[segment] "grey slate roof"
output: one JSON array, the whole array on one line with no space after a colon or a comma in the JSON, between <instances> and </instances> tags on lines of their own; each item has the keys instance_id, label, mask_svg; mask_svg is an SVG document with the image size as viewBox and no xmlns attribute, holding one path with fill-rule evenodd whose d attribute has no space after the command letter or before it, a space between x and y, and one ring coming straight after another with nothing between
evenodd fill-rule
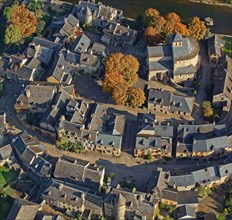
<instances>
[{"instance_id":1,"label":"grey slate roof","mask_svg":"<svg viewBox=\"0 0 232 220\"><path fill-rule=\"evenodd\" d=\"M192 97L187 97L176 95L168 91L165 91L153 89L149 89L148 98L148 103L153 104L157 104L165 106L169 108L171 112L179 112L191 113L193 109L194 98Z\"/></svg>"},{"instance_id":2,"label":"grey slate roof","mask_svg":"<svg viewBox=\"0 0 232 220\"><path fill-rule=\"evenodd\" d=\"M195 183L202 184L206 184L212 182L210 181L215 181L219 179L220 178L218 168L219 167L213 166L209 167L207 167L207 168L195 171L192 172L194 179Z\"/></svg>"},{"instance_id":3,"label":"grey slate roof","mask_svg":"<svg viewBox=\"0 0 232 220\"><path fill-rule=\"evenodd\" d=\"M197 205L198 203L198 196L196 191L190 190L188 191L179 191L178 193L178 197L177 201L178 205Z\"/></svg>"},{"instance_id":4,"label":"grey slate roof","mask_svg":"<svg viewBox=\"0 0 232 220\"><path fill-rule=\"evenodd\" d=\"M99 133L96 138L95 143L96 145L101 146L105 146L115 148L119 148L119 149L121 148L122 140L122 136L113 135L111 134Z\"/></svg>"},{"instance_id":5,"label":"grey slate roof","mask_svg":"<svg viewBox=\"0 0 232 220\"><path fill-rule=\"evenodd\" d=\"M229 163L219 166L219 173L220 177L224 177L232 175L232 163Z\"/></svg>"},{"instance_id":6,"label":"grey slate roof","mask_svg":"<svg viewBox=\"0 0 232 220\"><path fill-rule=\"evenodd\" d=\"M221 49L223 44L223 41L216 35L214 35L208 39L208 51L209 55L215 55L215 54L219 56L220 58L222 54L221 51L222 53Z\"/></svg>"},{"instance_id":7,"label":"grey slate roof","mask_svg":"<svg viewBox=\"0 0 232 220\"><path fill-rule=\"evenodd\" d=\"M71 182L86 186L98 191L104 176L104 168L99 167L95 166L95 167L90 165L88 161L86 161L72 157L62 156L58 161L56 164L55 170L53 175L57 178Z\"/></svg>"},{"instance_id":8,"label":"grey slate roof","mask_svg":"<svg viewBox=\"0 0 232 220\"><path fill-rule=\"evenodd\" d=\"M172 176L170 176L170 178L168 182L168 185L172 187L176 186L177 187L190 186L194 186L195 184L195 182L193 174L188 174L188 175Z\"/></svg>"},{"instance_id":9,"label":"grey slate roof","mask_svg":"<svg viewBox=\"0 0 232 220\"><path fill-rule=\"evenodd\" d=\"M195 209L193 206L189 205L185 205L178 207L176 210L176 216L177 220L184 219L192 220L196 218L196 214Z\"/></svg>"},{"instance_id":10,"label":"grey slate roof","mask_svg":"<svg viewBox=\"0 0 232 220\"><path fill-rule=\"evenodd\" d=\"M90 45L91 41L84 33L82 36L78 37L75 41L73 45L73 49L74 51L79 53L86 52L88 49Z\"/></svg>"},{"instance_id":11,"label":"grey slate roof","mask_svg":"<svg viewBox=\"0 0 232 220\"><path fill-rule=\"evenodd\" d=\"M35 217L39 208L39 205L35 203L30 202L19 198L15 200L13 205L7 217L7 220L24 220L22 219L30 220L34 220Z\"/></svg>"},{"instance_id":12,"label":"grey slate roof","mask_svg":"<svg viewBox=\"0 0 232 220\"><path fill-rule=\"evenodd\" d=\"M170 46L169 45L166 45L162 46L148 46L147 48L148 58L157 57L168 57L172 56L172 50Z\"/></svg>"},{"instance_id":13,"label":"grey slate roof","mask_svg":"<svg viewBox=\"0 0 232 220\"><path fill-rule=\"evenodd\" d=\"M193 142L192 148L192 152L209 152L215 150L215 151L229 147L229 144L227 136L221 136L219 137L210 138L204 139L194 139Z\"/></svg>"},{"instance_id":14,"label":"grey slate roof","mask_svg":"<svg viewBox=\"0 0 232 220\"><path fill-rule=\"evenodd\" d=\"M87 53L81 53L80 62L81 65L92 67L97 67L97 64L98 66L100 60L99 56L92 55Z\"/></svg>"},{"instance_id":15,"label":"grey slate roof","mask_svg":"<svg viewBox=\"0 0 232 220\"><path fill-rule=\"evenodd\" d=\"M0 145L0 160L2 160L10 158L12 154L12 149L10 144L8 144L6 145L1 147Z\"/></svg>"}]
</instances>

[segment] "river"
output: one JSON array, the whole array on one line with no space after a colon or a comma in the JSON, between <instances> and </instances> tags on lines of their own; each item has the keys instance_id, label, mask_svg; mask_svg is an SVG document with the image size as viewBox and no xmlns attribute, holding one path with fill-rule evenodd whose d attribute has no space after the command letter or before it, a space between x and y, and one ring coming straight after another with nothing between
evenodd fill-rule
<instances>
[{"instance_id":1,"label":"river","mask_svg":"<svg viewBox=\"0 0 232 220\"><path fill-rule=\"evenodd\" d=\"M204 4L198 3L194 3L187 0L101 0L105 5L109 5L124 11L124 16L135 18L139 14L143 13L146 9L151 7L155 8L160 11L163 16L170 12L174 12L180 15L183 21L188 21L188 19L194 16L199 16L202 20L206 17L211 17L214 21L214 25L210 30L215 33L222 34L232 35L232 7L213 5ZM65 1L76 3L78 0L67 0Z\"/></svg>"}]
</instances>

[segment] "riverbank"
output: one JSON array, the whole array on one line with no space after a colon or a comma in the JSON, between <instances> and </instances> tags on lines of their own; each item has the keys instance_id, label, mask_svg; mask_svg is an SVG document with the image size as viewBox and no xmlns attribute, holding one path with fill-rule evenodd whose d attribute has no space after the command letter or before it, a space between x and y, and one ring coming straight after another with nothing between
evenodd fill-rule
<instances>
[{"instance_id":1,"label":"riverbank","mask_svg":"<svg viewBox=\"0 0 232 220\"><path fill-rule=\"evenodd\" d=\"M190 2L201 4L213 5L217 6L221 6L232 7L232 4L227 3L223 3L215 1L205 0L190 0Z\"/></svg>"}]
</instances>

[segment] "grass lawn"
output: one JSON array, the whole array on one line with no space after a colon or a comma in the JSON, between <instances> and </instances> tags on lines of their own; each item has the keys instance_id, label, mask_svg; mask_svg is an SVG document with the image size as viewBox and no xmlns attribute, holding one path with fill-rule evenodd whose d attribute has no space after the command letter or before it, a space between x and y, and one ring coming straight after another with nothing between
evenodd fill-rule
<instances>
[{"instance_id":1,"label":"grass lawn","mask_svg":"<svg viewBox=\"0 0 232 220\"><path fill-rule=\"evenodd\" d=\"M223 39L225 42L224 51L228 56L232 57L232 37L223 37Z\"/></svg>"}]
</instances>

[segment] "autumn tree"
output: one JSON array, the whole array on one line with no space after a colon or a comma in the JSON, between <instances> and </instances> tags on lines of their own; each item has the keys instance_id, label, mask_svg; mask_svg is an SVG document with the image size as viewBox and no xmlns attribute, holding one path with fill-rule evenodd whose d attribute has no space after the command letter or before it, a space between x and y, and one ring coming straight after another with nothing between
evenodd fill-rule
<instances>
[{"instance_id":1,"label":"autumn tree","mask_svg":"<svg viewBox=\"0 0 232 220\"><path fill-rule=\"evenodd\" d=\"M214 113L212 108L211 105L210 101L204 101L202 106L203 114L204 117L209 117L213 116L213 112Z\"/></svg>"},{"instance_id":2,"label":"autumn tree","mask_svg":"<svg viewBox=\"0 0 232 220\"><path fill-rule=\"evenodd\" d=\"M129 87L127 83L124 83L116 85L114 89L113 88L112 97L113 101L117 104L123 105L127 105L128 101L128 93Z\"/></svg>"},{"instance_id":3,"label":"autumn tree","mask_svg":"<svg viewBox=\"0 0 232 220\"><path fill-rule=\"evenodd\" d=\"M132 87L133 84L138 80L138 76L137 72L139 67L139 64L136 58L130 55L125 55L121 53L116 53L110 55L106 57L105 62L105 76L102 87L105 92L112 92L112 98L116 104L127 105L135 108L141 106L145 100L145 96L143 90L139 88Z\"/></svg>"},{"instance_id":4,"label":"autumn tree","mask_svg":"<svg viewBox=\"0 0 232 220\"><path fill-rule=\"evenodd\" d=\"M188 29L189 29L190 36L199 41L200 40L202 40L205 36L207 31L207 27L205 26L204 22L199 19L199 17L193 17L190 21L188 25Z\"/></svg>"},{"instance_id":5,"label":"autumn tree","mask_svg":"<svg viewBox=\"0 0 232 220\"><path fill-rule=\"evenodd\" d=\"M131 87L130 89L129 87L128 96L128 105L134 108L141 107L144 103L146 98L144 94L144 92L141 88L135 87Z\"/></svg>"},{"instance_id":6,"label":"autumn tree","mask_svg":"<svg viewBox=\"0 0 232 220\"><path fill-rule=\"evenodd\" d=\"M157 44L162 42L162 36L158 31L157 33L156 29L150 26L148 27L147 27L144 34L145 36L145 38L148 44L151 45Z\"/></svg>"},{"instance_id":7,"label":"autumn tree","mask_svg":"<svg viewBox=\"0 0 232 220\"><path fill-rule=\"evenodd\" d=\"M29 36L35 32L38 24L38 22L35 16L26 8L24 4L21 5L13 9L11 13L11 22L19 28L22 34L22 36Z\"/></svg>"},{"instance_id":8,"label":"autumn tree","mask_svg":"<svg viewBox=\"0 0 232 220\"><path fill-rule=\"evenodd\" d=\"M15 44L19 42L21 39L21 33L20 29L15 25L11 24L6 28L5 32L4 41L4 43L7 45Z\"/></svg>"},{"instance_id":9,"label":"autumn tree","mask_svg":"<svg viewBox=\"0 0 232 220\"><path fill-rule=\"evenodd\" d=\"M181 20L181 19L176 13L172 12L172 13L167 14L165 18L166 22L164 26L164 33L167 35L176 33L177 34L188 35L188 30L187 26L182 23Z\"/></svg>"},{"instance_id":10,"label":"autumn tree","mask_svg":"<svg viewBox=\"0 0 232 220\"><path fill-rule=\"evenodd\" d=\"M143 18L143 22L146 28L147 27L152 26L157 32L161 33L165 23L165 19L161 16L158 10L151 8L147 9L144 13Z\"/></svg>"},{"instance_id":11,"label":"autumn tree","mask_svg":"<svg viewBox=\"0 0 232 220\"><path fill-rule=\"evenodd\" d=\"M112 92L115 86L124 82L126 82L129 86L133 84L138 80L138 76L137 72L139 67L139 64L136 58L131 55L125 55L121 53L116 53L110 55L106 57L105 62L105 78L103 82L103 87L104 91L108 92Z\"/></svg>"}]
</instances>

